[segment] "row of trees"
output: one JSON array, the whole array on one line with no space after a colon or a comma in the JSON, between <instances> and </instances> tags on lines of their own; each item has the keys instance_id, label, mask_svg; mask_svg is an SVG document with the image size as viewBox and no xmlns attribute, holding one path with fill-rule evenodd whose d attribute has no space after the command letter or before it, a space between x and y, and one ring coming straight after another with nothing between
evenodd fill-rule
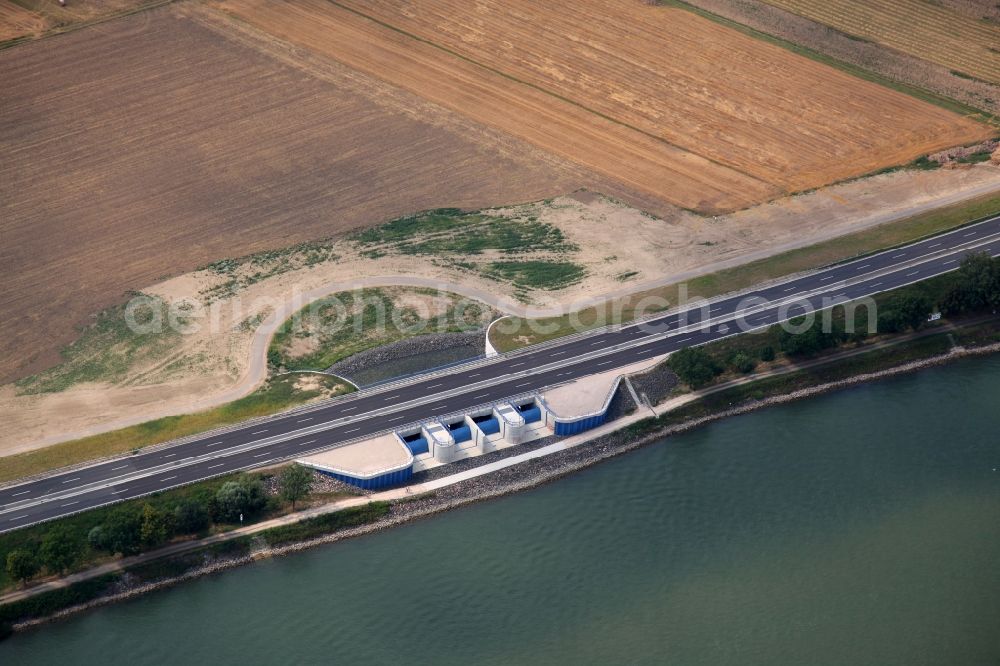
<instances>
[{"instance_id":1,"label":"row of trees","mask_svg":"<svg viewBox=\"0 0 1000 666\"><path fill-rule=\"evenodd\" d=\"M901 290L879 304L877 316L877 331L881 333L900 333L921 328L934 310L935 300L944 314L952 316L1000 309L1000 258L994 259L986 254L973 254L964 259L959 269L953 273L937 278L934 286L919 285ZM811 326L805 328L806 318L793 319L788 327L779 326L772 330L771 338L785 354L793 358L809 357L839 346L847 341L859 342L868 336L868 312L863 306L854 312L854 326L848 332L843 319L828 319L826 327L818 315ZM695 389L706 386L727 369L741 373L751 373L759 360L767 362L774 359L775 353L771 345L755 349L738 349L721 358L713 354L710 346L683 349L672 355L668 364L681 381ZM927 293L936 291L938 295L933 300Z\"/></svg>"},{"instance_id":2,"label":"row of trees","mask_svg":"<svg viewBox=\"0 0 1000 666\"><path fill-rule=\"evenodd\" d=\"M275 509L276 500L268 496L262 480L256 476L245 475L222 484L215 493L195 493L171 505L164 506L160 503L125 504L109 512L104 520L90 529L84 538L57 523L48 529L40 542L12 550L6 555L6 572L11 579L25 582L43 571L61 575L81 562L90 550L91 554L101 553L131 555L160 546L177 536L194 535L205 532L215 523L233 523L256 520L269 509ZM279 478L279 497L291 504L292 508L309 494L313 473L297 463L284 468Z\"/></svg>"}]
</instances>

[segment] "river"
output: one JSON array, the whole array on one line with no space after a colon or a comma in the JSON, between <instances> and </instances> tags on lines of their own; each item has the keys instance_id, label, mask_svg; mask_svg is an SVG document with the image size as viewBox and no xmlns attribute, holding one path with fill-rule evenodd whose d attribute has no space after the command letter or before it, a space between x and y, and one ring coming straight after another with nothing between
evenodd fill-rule
<instances>
[{"instance_id":1,"label":"river","mask_svg":"<svg viewBox=\"0 0 1000 666\"><path fill-rule=\"evenodd\" d=\"M205 578L15 636L0 645L3 664L279 664L284 663L537 664L888 665L1000 664L1000 356L974 359L735 418L669 439L540 488L372 535Z\"/></svg>"}]
</instances>

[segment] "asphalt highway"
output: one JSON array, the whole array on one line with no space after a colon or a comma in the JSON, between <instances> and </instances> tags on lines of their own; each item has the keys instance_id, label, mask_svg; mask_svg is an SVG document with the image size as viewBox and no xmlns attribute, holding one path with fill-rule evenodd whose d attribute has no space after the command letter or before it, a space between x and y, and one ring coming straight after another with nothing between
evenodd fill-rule
<instances>
[{"instance_id":1,"label":"asphalt highway","mask_svg":"<svg viewBox=\"0 0 1000 666\"><path fill-rule=\"evenodd\" d=\"M53 475L0 489L0 528L2 532L227 473L292 458L390 430L533 393L550 386L739 333L768 326L814 310L876 294L956 269L966 254L979 251L1000 257L1000 220L999 216L907 246L876 254L679 311L670 311L636 324L595 332L475 363L458 366L361 391L339 399L178 444Z\"/></svg>"}]
</instances>

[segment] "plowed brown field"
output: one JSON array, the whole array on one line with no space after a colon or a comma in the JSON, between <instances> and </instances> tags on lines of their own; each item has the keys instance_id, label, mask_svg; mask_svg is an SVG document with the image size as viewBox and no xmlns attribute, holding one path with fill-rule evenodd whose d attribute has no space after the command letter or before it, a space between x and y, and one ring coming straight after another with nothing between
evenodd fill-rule
<instances>
[{"instance_id":1,"label":"plowed brown field","mask_svg":"<svg viewBox=\"0 0 1000 666\"><path fill-rule=\"evenodd\" d=\"M186 272L214 260L327 236L418 210L443 206L478 207L540 199L587 186L604 189L604 182L582 176L578 167L539 155L531 146L487 131L452 113L419 121L410 110L424 104L408 95L398 105L386 94L368 96L349 72L340 83L315 77L164 7L150 12L0 51L0 379L10 379L51 363L89 315L121 299L125 290L142 288L166 275Z\"/></svg>"},{"instance_id":2,"label":"plowed brown field","mask_svg":"<svg viewBox=\"0 0 1000 666\"><path fill-rule=\"evenodd\" d=\"M36 34L44 29L46 22L42 16L16 4L10 0L0 0L0 42L25 35Z\"/></svg>"},{"instance_id":3,"label":"plowed brown field","mask_svg":"<svg viewBox=\"0 0 1000 666\"><path fill-rule=\"evenodd\" d=\"M224 0L224 9L286 40L311 48L537 145L682 206L709 211L743 207L783 192L807 189L904 162L931 151L988 136L990 129L944 110L791 53L680 10L650 6L635 0L258 0Z\"/></svg>"}]
</instances>

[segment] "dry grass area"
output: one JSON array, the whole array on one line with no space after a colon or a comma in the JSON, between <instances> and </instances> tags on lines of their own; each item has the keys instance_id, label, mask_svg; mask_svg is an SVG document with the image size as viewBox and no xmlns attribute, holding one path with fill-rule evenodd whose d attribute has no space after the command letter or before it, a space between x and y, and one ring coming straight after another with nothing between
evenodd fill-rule
<instances>
[{"instance_id":1,"label":"dry grass area","mask_svg":"<svg viewBox=\"0 0 1000 666\"><path fill-rule=\"evenodd\" d=\"M765 0L770 4L802 15L852 35L881 43L904 52L993 83L1000 83L1000 23L995 20L996 3L962 3L962 7L924 0L826 0ZM974 4L984 7L977 17L973 16Z\"/></svg>"},{"instance_id":2,"label":"dry grass area","mask_svg":"<svg viewBox=\"0 0 1000 666\"><path fill-rule=\"evenodd\" d=\"M4 103L0 105L0 257L5 279L0 283L0 382L30 374L59 360L58 350L77 336L77 327L95 313L122 299L124 292L217 260L329 236L419 210L447 206L476 208L554 196L586 185L607 191L599 178L525 145L352 72L330 66L319 76L277 58L244 37L221 32L185 15L181 3L0 51Z\"/></svg>"},{"instance_id":3,"label":"dry grass area","mask_svg":"<svg viewBox=\"0 0 1000 666\"><path fill-rule=\"evenodd\" d=\"M783 193L811 188L910 160L926 152L987 136L989 129L947 111L810 60L679 9L651 6L630 0L553 0L543 3L529 1L395 0L224 0L224 9L282 38L313 49L585 165L687 208L714 212L746 206Z\"/></svg>"}]
</instances>

